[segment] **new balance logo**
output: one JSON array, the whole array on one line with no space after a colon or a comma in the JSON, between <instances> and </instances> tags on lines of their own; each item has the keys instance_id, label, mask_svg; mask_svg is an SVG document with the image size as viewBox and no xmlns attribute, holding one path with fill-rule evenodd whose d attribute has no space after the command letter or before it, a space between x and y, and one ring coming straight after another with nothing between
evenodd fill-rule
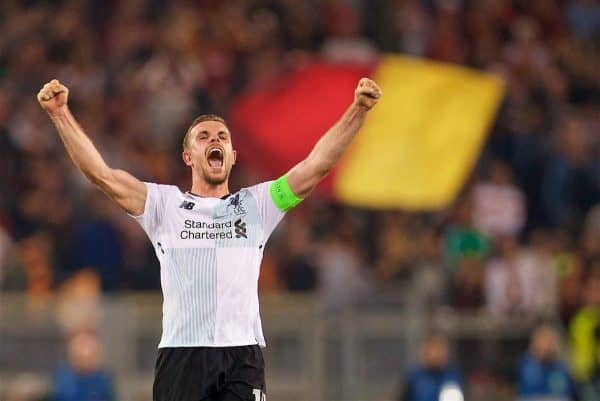
<instances>
[{"instance_id":1,"label":"new balance logo","mask_svg":"<svg viewBox=\"0 0 600 401\"><path fill-rule=\"evenodd\" d=\"M187 210L191 210L194 208L195 204L194 202L184 201L186 200L184 200L179 207Z\"/></svg>"},{"instance_id":2,"label":"new balance logo","mask_svg":"<svg viewBox=\"0 0 600 401\"><path fill-rule=\"evenodd\" d=\"M242 238L242 237L247 239L247 235L246 224L240 219L239 219L234 222L235 228L236 238Z\"/></svg>"}]
</instances>

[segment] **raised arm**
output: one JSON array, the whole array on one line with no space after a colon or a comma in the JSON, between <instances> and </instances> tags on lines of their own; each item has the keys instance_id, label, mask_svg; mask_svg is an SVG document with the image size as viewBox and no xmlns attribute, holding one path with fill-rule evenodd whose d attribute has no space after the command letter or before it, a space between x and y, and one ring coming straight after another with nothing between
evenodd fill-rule
<instances>
[{"instance_id":1,"label":"raised arm","mask_svg":"<svg viewBox=\"0 0 600 401\"><path fill-rule=\"evenodd\" d=\"M377 102L382 93L376 83L367 78L361 78L355 91L355 99L338 122L321 137L307 158L300 162L289 171L287 178L290 188L297 197L304 198L309 195L316 186L331 170L339 160L362 125L368 112Z\"/></svg>"},{"instance_id":2,"label":"raised arm","mask_svg":"<svg viewBox=\"0 0 600 401\"><path fill-rule=\"evenodd\" d=\"M146 187L142 182L123 170L113 169L108 166L89 138L84 132L77 122L67 106L68 96L68 88L55 79L44 85L37 96L38 101L43 109L47 112L58 131L66 149L72 161L87 178L104 192L123 209L132 215L139 215L143 213L146 199L147 191Z\"/></svg>"}]
</instances>

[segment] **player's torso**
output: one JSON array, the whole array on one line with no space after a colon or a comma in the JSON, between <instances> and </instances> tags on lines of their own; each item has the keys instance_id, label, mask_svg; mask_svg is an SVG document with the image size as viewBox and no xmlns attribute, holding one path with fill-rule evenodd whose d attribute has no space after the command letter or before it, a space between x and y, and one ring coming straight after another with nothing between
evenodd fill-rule
<instances>
[{"instance_id":1,"label":"player's torso","mask_svg":"<svg viewBox=\"0 0 600 401\"><path fill-rule=\"evenodd\" d=\"M263 249L263 230L256 201L249 191L242 190L224 199L198 197L188 193L174 192L167 199L162 218L153 239L154 248L161 263L161 281L164 297L163 344L180 346L187 345L233 345L255 343L255 322L258 318L257 284Z\"/></svg>"}]
</instances>

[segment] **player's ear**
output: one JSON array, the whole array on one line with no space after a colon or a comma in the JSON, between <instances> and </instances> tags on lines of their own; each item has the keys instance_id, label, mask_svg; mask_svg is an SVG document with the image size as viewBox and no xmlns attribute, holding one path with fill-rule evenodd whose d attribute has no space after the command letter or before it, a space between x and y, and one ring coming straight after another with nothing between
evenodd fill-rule
<instances>
[{"instance_id":1,"label":"player's ear","mask_svg":"<svg viewBox=\"0 0 600 401\"><path fill-rule=\"evenodd\" d=\"M233 158L232 165L235 165L237 156L237 151L235 150L233 150Z\"/></svg>"},{"instance_id":2,"label":"player's ear","mask_svg":"<svg viewBox=\"0 0 600 401\"><path fill-rule=\"evenodd\" d=\"M186 150L182 152L182 158L183 160L186 165L191 167L193 165L191 156L189 151Z\"/></svg>"}]
</instances>

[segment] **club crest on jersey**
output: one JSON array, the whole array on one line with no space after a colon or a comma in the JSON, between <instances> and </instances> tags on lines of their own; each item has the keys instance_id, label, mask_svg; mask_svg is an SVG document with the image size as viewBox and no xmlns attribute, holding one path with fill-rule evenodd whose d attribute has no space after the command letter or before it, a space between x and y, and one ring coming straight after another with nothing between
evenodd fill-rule
<instances>
[{"instance_id":1,"label":"club crest on jersey","mask_svg":"<svg viewBox=\"0 0 600 401\"><path fill-rule=\"evenodd\" d=\"M229 201L228 208L233 206L233 211L235 215L247 214L246 213L246 211L244 207L240 198L239 194L235 194L237 195L232 196Z\"/></svg>"}]
</instances>

